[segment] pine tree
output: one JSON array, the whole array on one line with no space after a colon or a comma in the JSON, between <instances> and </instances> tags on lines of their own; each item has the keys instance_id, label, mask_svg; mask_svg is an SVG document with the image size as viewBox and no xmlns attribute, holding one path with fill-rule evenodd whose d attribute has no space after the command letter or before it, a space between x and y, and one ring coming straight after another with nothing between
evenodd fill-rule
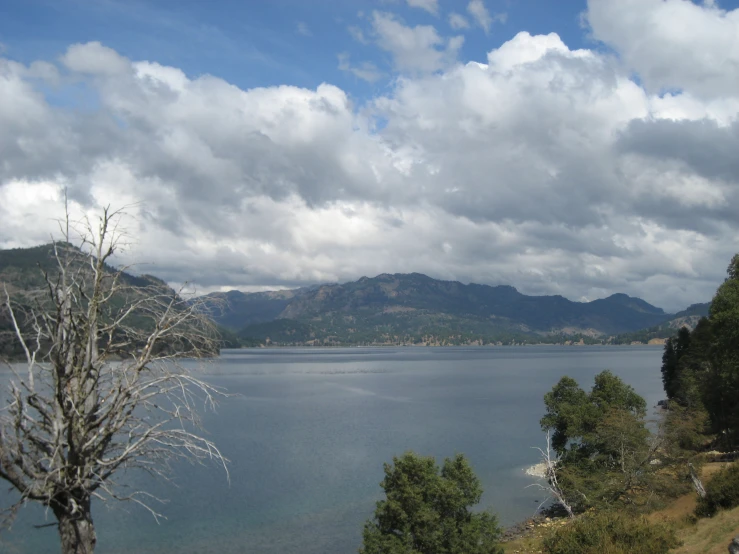
<instances>
[{"instance_id":1,"label":"pine tree","mask_svg":"<svg viewBox=\"0 0 739 554\"><path fill-rule=\"evenodd\" d=\"M501 531L495 516L487 512L473 513L469 509L480 501L482 490L479 482L465 457L460 454L445 460L440 471L433 457L420 456L412 452L408 452L401 456L393 458L393 464L384 464L385 477L381 484L387 498L377 503L374 519L367 521L364 528L363 545L359 554L502 554L502 549L497 545Z\"/></svg>"}]
</instances>

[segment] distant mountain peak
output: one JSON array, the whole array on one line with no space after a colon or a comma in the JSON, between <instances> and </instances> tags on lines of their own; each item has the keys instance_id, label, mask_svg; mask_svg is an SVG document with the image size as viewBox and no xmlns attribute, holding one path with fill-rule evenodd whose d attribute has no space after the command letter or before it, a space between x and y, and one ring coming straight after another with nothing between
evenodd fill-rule
<instances>
[{"instance_id":1,"label":"distant mountain peak","mask_svg":"<svg viewBox=\"0 0 739 554\"><path fill-rule=\"evenodd\" d=\"M269 297L264 293L245 295L228 317L219 322L236 328L235 322L249 320L251 332L259 333L253 325L270 324L266 329L306 333L342 344L355 340L353 336L375 337L371 341L409 333L438 333L440 329L459 338L467 333L496 334L510 332L541 336L552 333L607 335L640 329L662 323L666 318L664 312L641 299L621 293L590 302L574 302L560 295L544 296L527 296L510 285L487 285L435 279L420 273L382 273L372 277L363 276L354 281L303 288L287 299L286 295ZM276 321L293 322L282 325L270 325Z\"/></svg>"}]
</instances>

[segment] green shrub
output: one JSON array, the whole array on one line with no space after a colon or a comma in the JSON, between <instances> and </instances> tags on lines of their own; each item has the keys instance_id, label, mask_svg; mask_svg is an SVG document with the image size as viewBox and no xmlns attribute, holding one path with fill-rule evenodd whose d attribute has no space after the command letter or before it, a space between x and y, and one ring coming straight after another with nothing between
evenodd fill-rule
<instances>
[{"instance_id":1,"label":"green shrub","mask_svg":"<svg viewBox=\"0 0 739 554\"><path fill-rule=\"evenodd\" d=\"M672 529L660 524L652 524L642 517L634 517L612 512L599 512L601 513L584 515L567 525L558 528L544 539L543 543L545 552L552 554L666 554L671 548L678 547L680 543Z\"/></svg>"},{"instance_id":2,"label":"green shrub","mask_svg":"<svg viewBox=\"0 0 739 554\"><path fill-rule=\"evenodd\" d=\"M720 509L728 509L739 506L739 464L734 463L730 466L716 473L706 486L706 496L700 499L696 508L696 515L703 517L711 517Z\"/></svg>"}]
</instances>

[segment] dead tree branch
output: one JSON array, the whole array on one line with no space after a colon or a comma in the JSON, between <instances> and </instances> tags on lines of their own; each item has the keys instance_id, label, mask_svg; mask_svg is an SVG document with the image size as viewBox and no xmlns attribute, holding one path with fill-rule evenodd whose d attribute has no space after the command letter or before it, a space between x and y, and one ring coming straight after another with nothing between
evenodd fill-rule
<instances>
[{"instance_id":1,"label":"dead tree branch","mask_svg":"<svg viewBox=\"0 0 739 554\"><path fill-rule=\"evenodd\" d=\"M545 469L544 476L547 482L547 486L537 483L529 486L535 486L546 492L548 496L539 506L539 508L550 499L553 498L564 508L570 518L574 518L574 513L572 507L566 499L563 491L558 481L557 472L557 468L558 460L552 456L550 436L550 432L547 430L546 441L546 450L536 447L532 447L539 451L541 456L541 461Z\"/></svg>"},{"instance_id":2,"label":"dead tree branch","mask_svg":"<svg viewBox=\"0 0 739 554\"><path fill-rule=\"evenodd\" d=\"M123 240L118 226L123 212L106 209L95 226L88 220L82 221L80 247L72 246L70 233L81 226L65 220L61 226L63 240L53 242L54 271L44 273L45 288L14 299L5 288L3 301L25 359L25 371L16 373L10 387L8 404L0 410L0 477L19 492L20 504L34 500L51 509L57 519L64 552L91 553L96 543L90 508L92 498L133 501L159 516L147 503L153 498L145 491L123 494L113 477L122 469L140 469L154 476L165 476L173 460L184 458L200 463L210 459L226 469L226 461L214 443L201 435L198 407L213 408L221 391L189 372L184 358L208 358L218 354L218 334L197 300L192 302L155 279L133 278L122 269L113 269L109 263Z\"/></svg>"}]
</instances>

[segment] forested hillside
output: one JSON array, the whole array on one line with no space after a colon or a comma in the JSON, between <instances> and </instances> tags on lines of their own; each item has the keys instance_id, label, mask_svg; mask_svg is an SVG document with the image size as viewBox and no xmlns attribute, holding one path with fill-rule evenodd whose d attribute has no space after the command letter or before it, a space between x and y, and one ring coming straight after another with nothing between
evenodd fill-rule
<instances>
[{"instance_id":1,"label":"forested hillside","mask_svg":"<svg viewBox=\"0 0 739 554\"><path fill-rule=\"evenodd\" d=\"M4 307L6 300L6 290L16 307L16 316L19 325L23 328L26 322L25 317L32 310L38 308L37 303L45 295L38 293L47 287L46 275L53 284L59 273L59 261L55 254L55 246L51 243L35 247L0 250L0 296L2 300L0 311L0 358L15 359L22 355L8 311ZM111 306L121 307L142 295L161 294L174 297L178 294L162 280L151 275L137 275L105 266L111 276L117 273L120 290L112 299ZM89 263L89 258L78 248L68 243L57 243L56 247L59 251L60 258L71 263L73 271L81 271L87 269L83 264ZM133 312L128 322L137 328L144 329L152 324L146 313ZM237 346L241 343L230 341L228 346ZM224 331L224 340L229 338Z\"/></svg>"},{"instance_id":2,"label":"forested hillside","mask_svg":"<svg viewBox=\"0 0 739 554\"><path fill-rule=\"evenodd\" d=\"M561 296L527 296L510 286L493 286L437 280L421 274L386 274L342 284L331 284L287 291L248 294L234 291L209 295L215 299L228 301L221 312L214 311L213 316L219 324L229 327L242 338L267 344L306 345L424 344L429 345L462 344L478 344L563 343L568 342L599 343L608 342L612 336L661 324L671 319L670 315L641 299L619 294L590 302L573 302Z\"/></svg>"}]
</instances>

